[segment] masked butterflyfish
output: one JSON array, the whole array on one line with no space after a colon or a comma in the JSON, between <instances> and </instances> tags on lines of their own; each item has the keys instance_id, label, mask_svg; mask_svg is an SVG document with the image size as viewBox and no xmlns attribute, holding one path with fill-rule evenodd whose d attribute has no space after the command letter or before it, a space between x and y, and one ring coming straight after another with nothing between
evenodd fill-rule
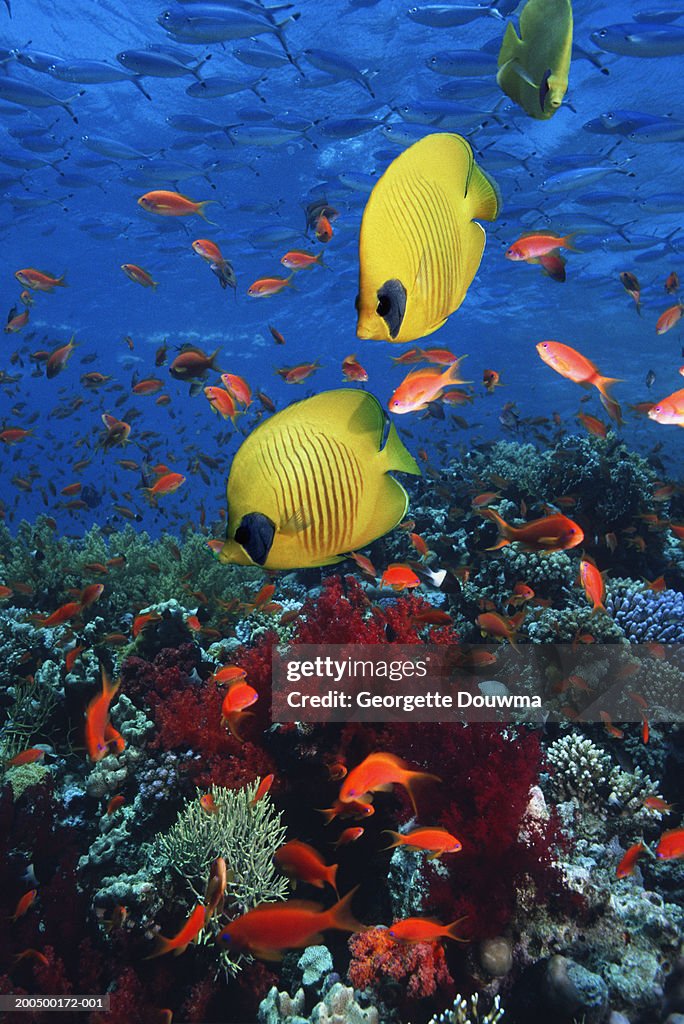
<instances>
[{"instance_id":1,"label":"masked butterflyfish","mask_svg":"<svg viewBox=\"0 0 684 1024\"><path fill-rule=\"evenodd\" d=\"M498 189L476 163L469 142L455 133L430 134L409 147L392 162L371 192L362 219L359 242L360 281L357 302L357 337L405 344L435 332L461 304L482 260L486 232L473 218L496 220L501 206Z\"/></svg>"},{"instance_id":2,"label":"masked butterflyfish","mask_svg":"<svg viewBox=\"0 0 684 1024\"><path fill-rule=\"evenodd\" d=\"M528 0L520 15L520 38L516 32L513 23L508 24L499 55L497 81L502 90L532 117L544 120L551 118L561 105L567 89L572 48L573 24L571 0Z\"/></svg>"},{"instance_id":3,"label":"masked butterflyfish","mask_svg":"<svg viewBox=\"0 0 684 1024\"><path fill-rule=\"evenodd\" d=\"M246 438L233 459L227 485L228 521L225 544L219 554L220 562L262 566L268 569L296 569L337 563L348 552L361 549L396 526L404 518L408 505L407 491L388 473L398 471L420 475L418 466L401 441L392 423L382 446L386 417L378 400L366 391L341 389L325 392L295 403L266 420Z\"/></svg>"}]
</instances>

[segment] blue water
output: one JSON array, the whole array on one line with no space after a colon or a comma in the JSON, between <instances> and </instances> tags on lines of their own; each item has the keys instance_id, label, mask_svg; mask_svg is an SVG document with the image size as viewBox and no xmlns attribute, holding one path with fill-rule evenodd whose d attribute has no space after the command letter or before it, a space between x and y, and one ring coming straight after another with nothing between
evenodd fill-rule
<instances>
[{"instance_id":1,"label":"blue water","mask_svg":"<svg viewBox=\"0 0 684 1024\"><path fill-rule=\"evenodd\" d=\"M268 394L280 407L307 394L341 385L341 359L354 352L370 375L367 386L384 404L407 370L390 363L403 347L356 340L354 307L358 270L357 238L367 193L347 187L350 174L375 180L402 149L382 135L383 123L424 135L438 126L405 124L396 111L404 104L439 99L437 89L471 82L429 71L426 59L443 49L496 49L505 23L486 15L454 29L418 24L407 16L407 3L352 4L304 1L283 35L298 64L263 70L236 60L233 49L249 45L283 54L275 35L204 45L175 40L157 22L160 3L86 2L53 5L13 1L11 18L0 10L1 47L105 62L118 69L117 52L159 44L175 45L198 60L212 54L199 74L259 81L260 99L251 91L205 100L185 95L196 78L143 78L151 102L130 82L75 86L7 59L1 73L66 99L83 90L72 102L78 125L59 106L40 110L1 101L0 174L2 178L3 308L21 307L14 270L28 266L67 276L68 288L36 296L27 328L2 340L2 370L20 379L3 387L3 425L32 427L32 437L2 452L4 476L34 476L30 493L7 483L2 490L9 520L47 511L73 532L97 522L123 525L110 506L128 504L152 529L195 519L200 501L212 520L222 506L225 477L238 443L255 421L250 411L233 434L211 411L205 398L154 365L155 350L166 339L170 360L185 341L219 353L218 364ZM625 379L614 391L627 415L623 437L645 452L662 441L661 459L674 476L680 471L678 431L629 414L629 404L665 397L681 385L681 327L657 338L655 319L674 300L662 288L667 274L682 267L681 212L647 213L638 205L652 195L680 191L684 154L679 142L635 143L621 135L588 133L582 125L614 109L677 116L677 56L647 59L598 52L589 33L637 13L644 4L581 3L575 9L575 41L596 55L600 68L586 59L573 59L567 101L551 121L535 122L500 92L492 76L480 95L462 101L474 108L461 129L501 189L505 207L497 223L488 226L484 258L464 304L428 342L466 355L465 376L475 382L476 403L461 410L469 428L410 415L397 422L420 442L442 439L454 451L503 435L499 416L505 403L515 402L521 418L560 414L565 432L582 431L574 419L583 391L540 363L534 344L548 337L576 347L608 375ZM278 260L288 248L322 248L305 230L304 204L323 196L340 212L324 254L328 270L315 267L296 276L296 288L262 300L247 296L248 285L261 276L285 273ZM539 228L564 233L580 228L564 284L554 283L537 268L504 260L505 249L524 231ZM314 122L303 138L276 146L234 145L225 131L191 133L172 129L166 119L177 114L199 115L225 125L265 126L290 117ZM140 434L148 455L189 478L155 513L147 510L138 474L120 470L115 458L141 459ZM195 200L216 199L206 210L215 227L197 218L163 218L142 212L136 199L152 187L177 189ZM326 48L367 72L375 100L359 81L329 79L302 55L307 48ZM207 265L190 248L194 238L211 238L235 267L238 289L222 291ZM95 449L104 412L120 415L138 409L128 445L105 454ZM73 333L79 345L65 371L50 382L33 369L29 354L65 343ZM570 167L601 164L611 170L599 182L570 191L543 191L544 179ZM103 500L96 508L68 513L53 493L78 479L95 487ZM107 160L83 146L82 135L105 136L149 154L146 160ZM378 119L378 126L358 137L330 140L316 122L354 116ZM159 373L172 403L159 407L153 398L125 397L133 378ZM322 368L301 386L285 385L273 370L319 358ZM175 182L154 174L160 160L194 163L197 175ZM626 269L638 274L644 313L639 318L617 275ZM160 283L155 293L126 279L120 264L138 263ZM79 376L92 369L113 377L97 392L83 388ZM207 483L194 470L199 451L220 459L222 469L207 471ZM505 386L488 396L480 385L484 368L497 369ZM5 158L53 161L34 171L5 165ZM78 396L84 403L62 420L53 414ZM70 464L89 454L93 462L77 477ZM267 325L282 331L287 345L275 346ZM584 410L603 415L594 390ZM599 189L608 193L594 203L581 200ZM657 375L651 392L644 383L649 369Z\"/></svg>"}]
</instances>

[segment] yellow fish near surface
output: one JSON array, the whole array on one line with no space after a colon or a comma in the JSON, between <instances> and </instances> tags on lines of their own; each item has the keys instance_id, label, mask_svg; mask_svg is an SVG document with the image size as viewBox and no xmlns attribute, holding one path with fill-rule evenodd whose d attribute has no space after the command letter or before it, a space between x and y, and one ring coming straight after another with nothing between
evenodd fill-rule
<instances>
[{"instance_id":1,"label":"yellow fish near surface","mask_svg":"<svg viewBox=\"0 0 684 1024\"><path fill-rule=\"evenodd\" d=\"M395 470L420 476L420 470L391 424L384 447L385 415L375 396L361 390L339 390L324 392L294 404L272 416L248 436L235 455L227 483L228 521L225 544L219 554L220 562L262 566L267 569L297 569L341 562L344 553L361 549L396 526L405 517L409 499L404 487L388 473Z\"/></svg>"},{"instance_id":2,"label":"yellow fish near surface","mask_svg":"<svg viewBox=\"0 0 684 1024\"><path fill-rule=\"evenodd\" d=\"M501 206L498 189L476 163L469 143L457 134L441 133L425 136L397 157L374 186L363 214L359 242L360 274L357 331L358 338L403 343L416 340L436 331L461 304L482 260L486 231L472 219L496 220Z\"/></svg>"},{"instance_id":3,"label":"yellow fish near surface","mask_svg":"<svg viewBox=\"0 0 684 1024\"><path fill-rule=\"evenodd\" d=\"M551 118L561 105L567 90L573 38L573 18L571 0L528 0L520 15L520 38L516 32L513 23L508 24L499 55L497 81L502 90L533 118L544 120Z\"/></svg>"}]
</instances>

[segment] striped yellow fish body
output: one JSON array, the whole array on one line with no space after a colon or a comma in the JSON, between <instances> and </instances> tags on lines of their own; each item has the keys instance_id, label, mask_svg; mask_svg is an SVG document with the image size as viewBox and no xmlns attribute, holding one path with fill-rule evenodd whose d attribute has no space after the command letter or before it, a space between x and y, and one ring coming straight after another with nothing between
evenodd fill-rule
<instances>
[{"instance_id":1,"label":"striped yellow fish body","mask_svg":"<svg viewBox=\"0 0 684 1024\"><path fill-rule=\"evenodd\" d=\"M520 36L516 33L513 23L508 24L499 55L497 81L504 92L535 119L548 120L559 108L567 91L573 38L573 20L571 0L528 0L520 15Z\"/></svg>"},{"instance_id":2,"label":"striped yellow fish body","mask_svg":"<svg viewBox=\"0 0 684 1024\"><path fill-rule=\"evenodd\" d=\"M497 188L475 162L470 144L458 134L444 133L429 135L412 145L393 161L373 189L363 214L359 243L360 279L359 283L357 337L401 343L420 339L441 327L449 315L460 306L481 262L485 241L485 231L473 218L495 220L501 208Z\"/></svg>"},{"instance_id":3,"label":"striped yellow fish body","mask_svg":"<svg viewBox=\"0 0 684 1024\"><path fill-rule=\"evenodd\" d=\"M296 403L262 423L243 443L233 459L227 486L228 516L227 539L219 555L220 562L262 566L268 569L296 569L337 563L345 553L362 548L392 529L405 516L409 498L404 488L388 473L393 470L420 475L420 471L391 424L385 445L381 448L386 419L378 400L361 390L332 390Z\"/></svg>"}]
</instances>

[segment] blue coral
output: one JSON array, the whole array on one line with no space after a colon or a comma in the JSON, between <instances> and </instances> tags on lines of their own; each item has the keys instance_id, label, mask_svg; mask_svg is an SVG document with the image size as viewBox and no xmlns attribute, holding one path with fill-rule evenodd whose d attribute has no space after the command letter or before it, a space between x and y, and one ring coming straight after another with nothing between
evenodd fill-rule
<instances>
[{"instance_id":1,"label":"blue coral","mask_svg":"<svg viewBox=\"0 0 684 1024\"><path fill-rule=\"evenodd\" d=\"M624 589L612 590L606 601L606 609L624 633L627 640L633 643L656 641L662 643L684 643L684 594L671 590L656 592L649 590L640 590L632 586Z\"/></svg>"}]
</instances>

